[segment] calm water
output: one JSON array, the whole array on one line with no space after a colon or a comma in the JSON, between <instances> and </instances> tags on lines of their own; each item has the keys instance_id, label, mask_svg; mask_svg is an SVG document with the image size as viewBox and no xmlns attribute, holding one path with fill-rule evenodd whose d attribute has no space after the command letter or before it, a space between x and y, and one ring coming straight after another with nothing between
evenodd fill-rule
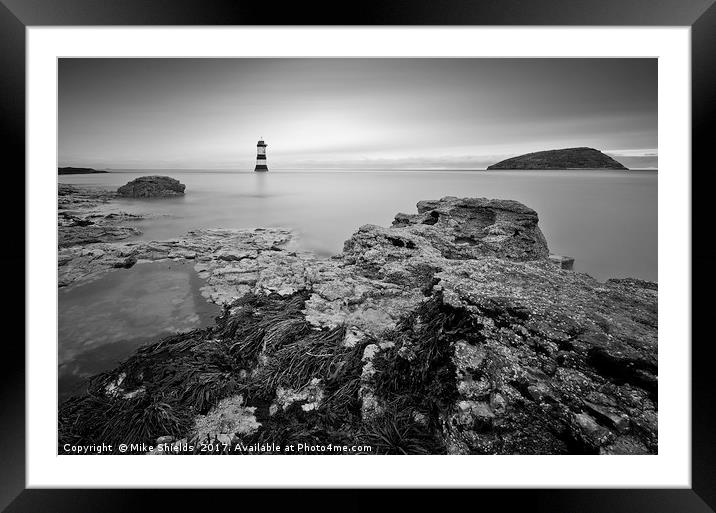
<instances>
[{"instance_id":1,"label":"calm water","mask_svg":"<svg viewBox=\"0 0 716 513\"><path fill-rule=\"evenodd\" d=\"M292 227L300 233L304 245L322 254L340 253L344 241L362 224L389 225L397 212L414 213L417 200L439 198L447 195L515 199L536 210L551 252L576 257L575 269L601 279L630 276L657 281L657 171L614 172L610 171L336 171L273 171L264 174L247 172L171 171L151 172L175 177L188 186L183 198L156 200L119 200L123 209L134 212L157 212L164 215L143 221L138 225L144 232L141 238L151 240L181 236L190 229L207 227L250 228L261 226ZM147 172L113 172L108 174L59 176L61 183L102 185L116 187Z\"/></svg>"},{"instance_id":2,"label":"calm water","mask_svg":"<svg viewBox=\"0 0 716 513\"><path fill-rule=\"evenodd\" d=\"M397 212L414 213L417 200L439 198L447 195L515 199L536 210L551 252L575 257L575 270L589 273L598 279L630 276L657 281L657 173L653 171L624 172L602 171L290 171L265 173L162 170L150 172L175 177L187 186L185 197L159 200L118 200L118 207L129 212L161 214L137 223L145 240L179 237L194 228L292 227L300 234L303 246L325 255L340 253L344 241L361 225L369 223L388 226ZM59 292L59 382L60 400L77 388L83 377L111 368L139 346L160 336L207 325L219 310L202 299L198 291L200 283L190 264L153 263L117 270L96 281ZM117 187L147 172L134 171L91 175L67 175L58 177L61 183Z\"/></svg>"},{"instance_id":3,"label":"calm water","mask_svg":"<svg viewBox=\"0 0 716 513\"><path fill-rule=\"evenodd\" d=\"M58 289L59 395L61 401L80 387L84 378L112 368L138 347L161 337L209 325L220 309L204 300L199 291L200 282L191 263L177 262L158 262L135 265L132 269L119 269L111 271L102 278L80 286Z\"/></svg>"}]
</instances>

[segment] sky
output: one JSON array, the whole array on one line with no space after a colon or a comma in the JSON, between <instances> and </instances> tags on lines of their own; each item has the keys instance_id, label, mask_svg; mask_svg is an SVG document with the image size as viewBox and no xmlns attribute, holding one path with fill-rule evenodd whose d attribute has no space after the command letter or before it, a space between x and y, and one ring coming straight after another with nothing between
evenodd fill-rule
<instances>
[{"instance_id":1,"label":"sky","mask_svg":"<svg viewBox=\"0 0 716 513\"><path fill-rule=\"evenodd\" d=\"M59 60L58 97L58 165L118 169L253 169L258 138L266 140L269 169L317 169L336 168L399 169L436 168L481 169L500 160L527 152L581 146L598 148L631 168L657 167L657 59L649 59L277 59L64 59Z\"/></svg>"}]
</instances>

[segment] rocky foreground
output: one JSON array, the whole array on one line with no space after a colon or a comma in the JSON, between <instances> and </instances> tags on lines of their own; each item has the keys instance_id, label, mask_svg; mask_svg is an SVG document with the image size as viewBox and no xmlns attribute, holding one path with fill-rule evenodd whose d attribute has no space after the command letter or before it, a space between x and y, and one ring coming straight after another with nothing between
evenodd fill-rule
<instances>
[{"instance_id":1,"label":"rocky foreground","mask_svg":"<svg viewBox=\"0 0 716 513\"><path fill-rule=\"evenodd\" d=\"M419 202L417 214L398 214L390 228L364 225L346 241L342 255L328 259L300 250L291 231L278 229L194 231L179 239L159 242L112 241L69 244L59 248L60 287L86 282L116 267L130 267L136 262L189 258L204 281L204 297L224 307L214 326L165 338L142 348L115 369L92 378L85 395L68 399L59 410L59 444L165 443L169 451L203 453L202 447L225 453L242 453L253 444L371 445L373 453L440 454L651 454L657 451L657 284L631 279L600 281L564 268L551 259L534 211L515 201L447 198Z\"/></svg>"}]
</instances>

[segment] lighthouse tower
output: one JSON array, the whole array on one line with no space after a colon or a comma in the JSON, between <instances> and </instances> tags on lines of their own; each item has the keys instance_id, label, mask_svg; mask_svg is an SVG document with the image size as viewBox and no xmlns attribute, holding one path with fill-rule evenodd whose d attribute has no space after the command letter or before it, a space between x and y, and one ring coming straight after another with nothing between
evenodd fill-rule
<instances>
[{"instance_id":1,"label":"lighthouse tower","mask_svg":"<svg viewBox=\"0 0 716 513\"><path fill-rule=\"evenodd\" d=\"M266 148L267 146L261 137L257 144L257 158L256 163L255 172L267 172L268 170L266 158Z\"/></svg>"}]
</instances>

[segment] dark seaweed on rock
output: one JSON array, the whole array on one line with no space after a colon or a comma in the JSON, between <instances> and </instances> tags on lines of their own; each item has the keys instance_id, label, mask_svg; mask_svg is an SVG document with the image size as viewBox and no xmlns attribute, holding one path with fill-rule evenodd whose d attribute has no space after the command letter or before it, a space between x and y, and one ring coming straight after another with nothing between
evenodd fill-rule
<instances>
[{"instance_id":1,"label":"dark seaweed on rock","mask_svg":"<svg viewBox=\"0 0 716 513\"><path fill-rule=\"evenodd\" d=\"M160 436L180 437L190 430L190 418L198 414L205 414L222 399L239 393L264 406L274 397L278 386L302 386L314 376L323 376L326 398L320 417L301 423L303 427L289 436L285 434L285 424L293 425L301 414L300 407L277 415L270 429L264 429L255 439L262 441L280 439L287 443L303 434L309 442L311 430L322 434L315 440L333 444L345 437L341 430L348 418L359 423L358 387L361 369L360 358L364 344L349 348L340 345L346 329L312 330L300 312L307 295L303 293L284 298L275 294L264 296L247 295L226 308L214 327L165 338L155 344L144 347L114 370L91 378L86 396L69 398L60 408L60 446L66 443L85 444L100 440L105 443L151 443ZM257 366L260 352L267 364Z\"/></svg>"},{"instance_id":2,"label":"dark seaweed on rock","mask_svg":"<svg viewBox=\"0 0 716 513\"><path fill-rule=\"evenodd\" d=\"M458 397L455 365L452 358L455 342L465 337L472 337L475 332L471 319L466 313L443 304L438 294L405 318L396 330L386 334L386 338L396 345L377 354L373 361L376 370L375 381L375 392L387 405L386 410L369 428L382 427L390 433L397 434L406 431L400 442L393 437L383 440L384 452L391 453L439 454L447 451L441 435L441 414L450 410Z\"/></svg>"},{"instance_id":3,"label":"dark seaweed on rock","mask_svg":"<svg viewBox=\"0 0 716 513\"><path fill-rule=\"evenodd\" d=\"M439 294L407 316L395 330L386 334L386 339L396 343L391 348L381 352L375 357L374 362L377 372L375 389L379 396L391 403L397 402L412 406L420 413L430 416L435 421L440 412L450 407L457 398L456 387L456 369L452 359L454 348L454 342L465 337L473 337L476 332L469 316L457 309L452 308L443 304Z\"/></svg>"}]
</instances>

